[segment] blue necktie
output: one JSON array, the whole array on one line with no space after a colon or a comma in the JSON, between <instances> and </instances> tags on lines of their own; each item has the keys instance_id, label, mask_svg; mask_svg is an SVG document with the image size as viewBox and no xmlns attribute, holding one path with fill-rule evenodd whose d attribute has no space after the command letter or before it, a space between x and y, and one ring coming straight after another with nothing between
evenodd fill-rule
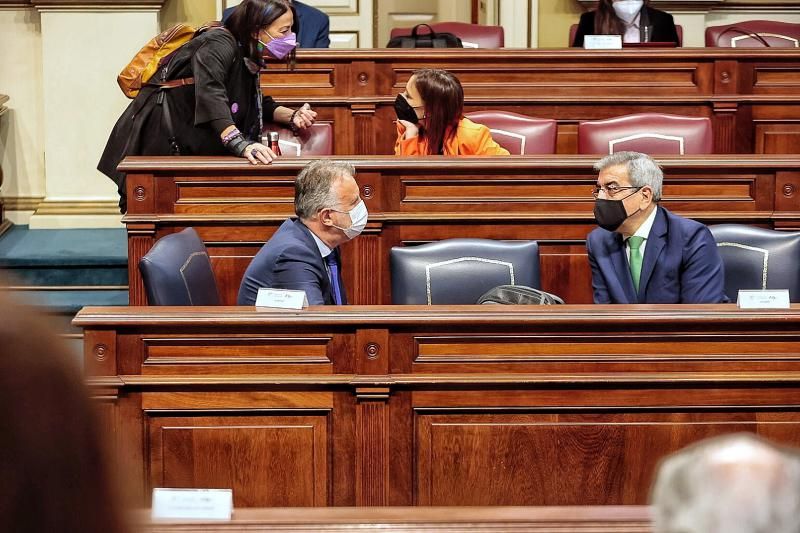
<instances>
[{"instance_id":1,"label":"blue necktie","mask_svg":"<svg viewBox=\"0 0 800 533\"><path fill-rule=\"evenodd\" d=\"M336 259L335 252L332 252L325 258L329 268L330 280L333 289L334 301L335 305L342 305L342 297L339 283L338 264Z\"/></svg>"}]
</instances>

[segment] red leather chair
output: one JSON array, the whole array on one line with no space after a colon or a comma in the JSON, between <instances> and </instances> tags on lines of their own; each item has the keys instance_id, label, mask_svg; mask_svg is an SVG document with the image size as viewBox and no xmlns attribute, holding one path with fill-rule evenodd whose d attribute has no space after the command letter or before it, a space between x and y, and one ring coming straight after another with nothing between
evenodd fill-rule
<instances>
[{"instance_id":1,"label":"red leather chair","mask_svg":"<svg viewBox=\"0 0 800 533\"><path fill-rule=\"evenodd\" d=\"M569 32L569 36L568 47L572 47L573 43L574 43L576 34L577 34L578 24L571 24ZM682 46L683 38L683 30L681 25L676 25L676 31L678 38L678 46Z\"/></svg>"},{"instance_id":2,"label":"red leather chair","mask_svg":"<svg viewBox=\"0 0 800 533\"><path fill-rule=\"evenodd\" d=\"M705 46L710 47L765 47L762 39L771 47L788 47L800 48L800 24L761 20L754 20L725 25L707 27L705 31Z\"/></svg>"},{"instance_id":3,"label":"red leather chair","mask_svg":"<svg viewBox=\"0 0 800 533\"><path fill-rule=\"evenodd\" d=\"M485 125L490 129L493 139L513 155L544 154L554 154L556 149L557 125L556 120L535 118L513 112L489 110L468 113L464 116L474 122Z\"/></svg>"},{"instance_id":4,"label":"red leather chair","mask_svg":"<svg viewBox=\"0 0 800 533\"><path fill-rule=\"evenodd\" d=\"M262 135L263 144L269 146L268 137L268 132L276 130L279 134L279 145L282 155L286 156L333 155L333 130L331 124L325 123L315 123L309 129L301 130L296 137L290 129L282 125L270 124L265 125Z\"/></svg>"},{"instance_id":5,"label":"red leather chair","mask_svg":"<svg viewBox=\"0 0 800 533\"><path fill-rule=\"evenodd\" d=\"M435 32L448 32L453 34L460 38L465 48L500 48L504 47L504 31L502 26L494 26L474 24L459 22L442 22L430 24ZM390 33L390 38L411 34L411 28L393 28ZM422 33L428 32L426 28L422 28Z\"/></svg>"},{"instance_id":6,"label":"red leather chair","mask_svg":"<svg viewBox=\"0 0 800 533\"><path fill-rule=\"evenodd\" d=\"M622 116L604 120L580 122L578 129L578 153L583 154L608 154L627 150L660 155L708 154L713 152L713 138L710 118L702 118L653 113L641 113Z\"/></svg>"}]
</instances>

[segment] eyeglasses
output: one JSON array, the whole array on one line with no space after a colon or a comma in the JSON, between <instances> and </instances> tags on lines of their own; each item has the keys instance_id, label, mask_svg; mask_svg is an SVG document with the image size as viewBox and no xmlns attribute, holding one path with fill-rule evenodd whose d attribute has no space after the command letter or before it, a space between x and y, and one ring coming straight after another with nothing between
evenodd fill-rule
<instances>
[{"instance_id":1,"label":"eyeglasses","mask_svg":"<svg viewBox=\"0 0 800 533\"><path fill-rule=\"evenodd\" d=\"M607 197L612 198L624 190L633 189L640 189L643 187L637 186L619 186L615 184L610 184L606 186L602 186L596 185L593 189L592 194L594 198L598 198L600 191L603 191Z\"/></svg>"}]
</instances>

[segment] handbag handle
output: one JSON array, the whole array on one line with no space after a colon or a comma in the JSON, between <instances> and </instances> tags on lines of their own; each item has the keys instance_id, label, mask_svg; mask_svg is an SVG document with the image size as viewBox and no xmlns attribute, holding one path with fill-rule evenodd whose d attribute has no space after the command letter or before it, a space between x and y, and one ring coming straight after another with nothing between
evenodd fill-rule
<instances>
[{"instance_id":1,"label":"handbag handle","mask_svg":"<svg viewBox=\"0 0 800 533\"><path fill-rule=\"evenodd\" d=\"M432 39L436 39L436 33L430 25L422 23L417 25L412 28L411 37L416 39L418 36L418 28L423 27L428 28L428 33L423 35L428 35Z\"/></svg>"}]
</instances>

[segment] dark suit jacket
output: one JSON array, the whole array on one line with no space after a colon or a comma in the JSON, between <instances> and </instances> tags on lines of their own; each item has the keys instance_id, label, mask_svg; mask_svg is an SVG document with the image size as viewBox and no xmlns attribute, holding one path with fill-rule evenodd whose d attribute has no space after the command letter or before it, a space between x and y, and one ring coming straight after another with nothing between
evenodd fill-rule
<instances>
[{"instance_id":1,"label":"dark suit jacket","mask_svg":"<svg viewBox=\"0 0 800 533\"><path fill-rule=\"evenodd\" d=\"M309 305L334 305L333 291L322 256L310 230L298 219L288 219L279 228L255 256L245 272L240 288L237 301L238 305L254 305L259 287L263 287L302 290L306 292ZM339 259L339 283L342 290L342 303L347 304L341 277L341 262ZM337 248L333 252L340 260Z\"/></svg>"},{"instance_id":2,"label":"dark suit jacket","mask_svg":"<svg viewBox=\"0 0 800 533\"><path fill-rule=\"evenodd\" d=\"M645 247L638 295L636 294L630 272L624 244L621 234L598 228L589 233L587 247L592 274L594 303L720 303L729 301L724 293L724 271L722 261L711 232L701 223L675 215L661 207L657 207L657 213Z\"/></svg>"},{"instance_id":3,"label":"dark suit jacket","mask_svg":"<svg viewBox=\"0 0 800 533\"><path fill-rule=\"evenodd\" d=\"M298 36L298 46L301 48L329 48L330 44L329 33L329 19L328 15L316 8L295 0L293 3L297 17L293 30ZM236 6L224 9L222 20L226 21Z\"/></svg>"},{"instance_id":4,"label":"dark suit jacket","mask_svg":"<svg viewBox=\"0 0 800 533\"><path fill-rule=\"evenodd\" d=\"M650 42L674 42L676 46L680 46L680 44L672 15L663 11L644 6L642 12L640 23L640 27L648 25L652 27L652 33L649 39ZM584 35L594 35L595 11L591 11L582 14L572 47L582 47L584 43Z\"/></svg>"}]
</instances>

